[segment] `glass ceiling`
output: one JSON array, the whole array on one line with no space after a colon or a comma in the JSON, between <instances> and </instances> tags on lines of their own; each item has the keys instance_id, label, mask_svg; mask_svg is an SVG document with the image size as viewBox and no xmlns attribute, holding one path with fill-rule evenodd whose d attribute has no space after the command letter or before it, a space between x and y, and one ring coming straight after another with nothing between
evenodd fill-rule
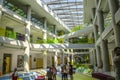
<instances>
[{"instance_id":1,"label":"glass ceiling","mask_svg":"<svg viewBox=\"0 0 120 80\"><path fill-rule=\"evenodd\" d=\"M83 0L42 0L44 3L48 5L48 7L52 9L54 13L56 13L59 18L67 25L70 29L81 24L83 24Z\"/></svg>"}]
</instances>

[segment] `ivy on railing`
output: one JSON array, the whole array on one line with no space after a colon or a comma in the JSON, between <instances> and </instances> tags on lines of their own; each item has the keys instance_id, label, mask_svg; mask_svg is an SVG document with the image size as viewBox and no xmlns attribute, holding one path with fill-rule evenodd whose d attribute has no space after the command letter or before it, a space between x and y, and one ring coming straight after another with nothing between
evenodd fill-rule
<instances>
[{"instance_id":1,"label":"ivy on railing","mask_svg":"<svg viewBox=\"0 0 120 80\"><path fill-rule=\"evenodd\" d=\"M4 6L9 9L16 13L25 18L27 17L26 13L21 9L15 5L9 2L5 1Z\"/></svg>"}]
</instances>

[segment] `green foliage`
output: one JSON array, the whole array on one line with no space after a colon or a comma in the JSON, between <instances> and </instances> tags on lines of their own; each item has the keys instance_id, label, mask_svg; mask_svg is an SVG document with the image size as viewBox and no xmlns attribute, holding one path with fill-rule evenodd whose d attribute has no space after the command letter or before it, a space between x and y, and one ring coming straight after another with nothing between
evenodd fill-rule
<instances>
[{"instance_id":1,"label":"green foliage","mask_svg":"<svg viewBox=\"0 0 120 80\"><path fill-rule=\"evenodd\" d=\"M5 36L11 38L16 39L16 32L15 32L12 30L6 29L5 34Z\"/></svg>"},{"instance_id":2,"label":"green foliage","mask_svg":"<svg viewBox=\"0 0 120 80\"><path fill-rule=\"evenodd\" d=\"M40 44L45 42L42 40L35 40L37 41L35 42Z\"/></svg>"},{"instance_id":3,"label":"green foliage","mask_svg":"<svg viewBox=\"0 0 120 80\"><path fill-rule=\"evenodd\" d=\"M5 29L4 28L0 28L0 36L5 36Z\"/></svg>"},{"instance_id":4,"label":"green foliage","mask_svg":"<svg viewBox=\"0 0 120 80\"><path fill-rule=\"evenodd\" d=\"M57 35L60 36L64 35L66 33L63 31L57 31Z\"/></svg>"},{"instance_id":5,"label":"green foliage","mask_svg":"<svg viewBox=\"0 0 120 80\"><path fill-rule=\"evenodd\" d=\"M53 43L53 40L55 39L47 39L47 43Z\"/></svg>"},{"instance_id":6,"label":"green foliage","mask_svg":"<svg viewBox=\"0 0 120 80\"><path fill-rule=\"evenodd\" d=\"M83 27L83 25L78 25L80 26L77 26L73 28L72 27L72 32L74 32L78 30L81 30Z\"/></svg>"},{"instance_id":7,"label":"green foliage","mask_svg":"<svg viewBox=\"0 0 120 80\"><path fill-rule=\"evenodd\" d=\"M73 44L78 43L88 43L88 39L85 35L85 37L79 38L72 38L70 39L70 43L75 43Z\"/></svg>"},{"instance_id":8,"label":"green foliage","mask_svg":"<svg viewBox=\"0 0 120 80\"><path fill-rule=\"evenodd\" d=\"M78 43L88 43L88 38L86 37L79 39Z\"/></svg>"},{"instance_id":9,"label":"green foliage","mask_svg":"<svg viewBox=\"0 0 120 80\"><path fill-rule=\"evenodd\" d=\"M5 1L5 5L4 6L16 13L25 18L26 18L27 15L26 14L24 11L15 5L9 2Z\"/></svg>"},{"instance_id":10,"label":"green foliage","mask_svg":"<svg viewBox=\"0 0 120 80\"><path fill-rule=\"evenodd\" d=\"M105 27L109 27L111 20L112 22L112 17L111 13L108 13L105 19L104 26Z\"/></svg>"},{"instance_id":11,"label":"green foliage","mask_svg":"<svg viewBox=\"0 0 120 80\"><path fill-rule=\"evenodd\" d=\"M58 41L60 43L64 43L64 39L63 38L59 38Z\"/></svg>"},{"instance_id":12,"label":"green foliage","mask_svg":"<svg viewBox=\"0 0 120 80\"><path fill-rule=\"evenodd\" d=\"M56 37L53 41L53 43L57 44L58 43L58 39Z\"/></svg>"},{"instance_id":13,"label":"green foliage","mask_svg":"<svg viewBox=\"0 0 120 80\"><path fill-rule=\"evenodd\" d=\"M94 38L88 38L88 43L91 43L89 44L94 43Z\"/></svg>"}]
</instances>

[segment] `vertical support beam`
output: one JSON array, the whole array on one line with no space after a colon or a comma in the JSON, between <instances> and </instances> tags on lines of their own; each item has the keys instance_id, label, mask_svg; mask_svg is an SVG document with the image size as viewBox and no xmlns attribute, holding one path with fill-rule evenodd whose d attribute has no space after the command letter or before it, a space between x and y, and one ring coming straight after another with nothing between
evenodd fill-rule
<instances>
[{"instance_id":1,"label":"vertical support beam","mask_svg":"<svg viewBox=\"0 0 120 80\"><path fill-rule=\"evenodd\" d=\"M89 55L90 57L90 64L94 65L94 55L93 50L91 50Z\"/></svg>"},{"instance_id":2,"label":"vertical support beam","mask_svg":"<svg viewBox=\"0 0 120 80\"><path fill-rule=\"evenodd\" d=\"M46 31L47 29L47 20L44 16L43 21L44 19L43 23L44 21L43 26L43 27Z\"/></svg>"},{"instance_id":3,"label":"vertical support beam","mask_svg":"<svg viewBox=\"0 0 120 80\"><path fill-rule=\"evenodd\" d=\"M93 65L98 66L99 66L102 64L101 60L102 62L101 58L101 54L100 51L101 53L100 48L99 46L95 44L96 56L95 55L97 62ZM94 22L93 26L94 24L94 37L96 43L98 39L98 27ZM95 9L93 9L92 12L93 14L93 18L95 15ZM96 8L98 3L97 1L99 0L96 0ZM94 52L95 54L95 51Z\"/></svg>"},{"instance_id":4,"label":"vertical support beam","mask_svg":"<svg viewBox=\"0 0 120 80\"><path fill-rule=\"evenodd\" d=\"M58 63L58 58L57 49L55 52L54 59L54 63L55 65L53 66L57 67Z\"/></svg>"},{"instance_id":5,"label":"vertical support beam","mask_svg":"<svg viewBox=\"0 0 120 80\"><path fill-rule=\"evenodd\" d=\"M104 30L104 22L103 11L98 10L97 12L97 16L98 24L100 33L101 35Z\"/></svg>"},{"instance_id":6,"label":"vertical support beam","mask_svg":"<svg viewBox=\"0 0 120 80\"><path fill-rule=\"evenodd\" d=\"M62 64L64 64L64 53L62 49L62 53L61 58Z\"/></svg>"},{"instance_id":7,"label":"vertical support beam","mask_svg":"<svg viewBox=\"0 0 120 80\"><path fill-rule=\"evenodd\" d=\"M2 8L4 0L0 0L0 20L1 22L2 12Z\"/></svg>"},{"instance_id":8,"label":"vertical support beam","mask_svg":"<svg viewBox=\"0 0 120 80\"><path fill-rule=\"evenodd\" d=\"M44 19L44 27L45 31L43 33L43 39L45 42L46 44L47 38L47 21L45 17ZM47 67L47 50L44 50L43 53L43 68L46 69Z\"/></svg>"},{"instance_id":9,"label":"vertical support beam","mask_svg":"<svg viewBox=\"0 0 120 80\"><path fill-rule=\"evenodd\" d=\"M71 54L72 52L71 57L71 63L73 66L74 62L74 58L73 49L71 49Z\"/></svg>"},{"instance_id":10,"label":"vertical support beam","mask_svg":"<svg viewBox=\"0 0 120 80\"><path fill-rule=\"evenodd\" d=\"M110 71L110 63L109 58L108 45L108 41L106 40L102 40L102 45L101 43L102 47L103 57L102 55L103 59L103 71L108 72Z\"/></svg>"},{"instance_id":11,"label":"vertical support beam","mask_svg":"<svg viewBox=\"0 0 120 80\"><path fill-rule=\"evenodd\" d=\"M104 42L106 41L101 39L101 47L102 53L103 57L102 55L103 65L103 71L106 71L104 72L109 71L110 71L110 67L109 64L110 66L109 60L109 54L108 49L107 42ZM104 21L103 12L98 10L97 13L98 26L99 26L100 35L102 35L102 34L104 30ZM107 54L108 56L106 56Z\"/></svg>"},{"instance_id":12,"label":"vertical support beam","mask_svg":"<svg viewBox=\"0 0 120 80\"><path fill-rule=\"evenodd\" d=\"M44 20L44 25L43 25L45 30L43 32L43 39L45 42L46 44L47 38L47 21L45 17Z\"/></svg>"},{"instance_id":13,"label":"vertical support beam","mask_svg":"<svg viewBox=\"0 0 120 80\"><path fill-rule=\"evenodd\" d=\"M57 30L56 25L53 25L54 33L56 36L57 34Z\"/></svg>"},{"instance_id":14,"label":"vertical support beam","mask_svg":"<svg viewBox=\"0 0 120 80\"><path fill-rule=\"evenodd\" d=\"M27 16L28 22L26 26L26 30L25 28L26 31L25 38L26 36L25 41L27 45L25 49L24 58L24 71L28 72L29 70L29 63L30 49L30 45L29 47L30 39L30 28L31 22L30 24L31 14L31 7L29 6L27 6L28 8Z\"/></svg>"},{"instance_id":15,"label":"vertical support beam","mask_svg":"<svg viewBox=\"0 0 120 80\"><path fill-rule=\"evenodd\" d=\"M120 46L120 35L119 37L120 33L120 26L118 26L115 22L115 14L117 11L119 7L119 5L118 0L108 0L110 11L112 15L112 24L115 38L115 44L116 46Z\"/></svg>"},{"instance_id":16,"label":"vertical support beam","mask_svg":"<svg viewBox=\"0 0 120 80\"><path fill-rule=\"evenodd\" d=\"M95 4L97 8L99 1L99 0L95 0Z\"/></svg>"},{"instance_id":17,"label":"vertical support beam","mask_svg":"<svg viewBox=\"0 0 120 80\"><path fill-rule=\"evenodd\" d=\"M97 57L97 65L98 67L102 65L101 54L100 46L94 46L96 47Z\"/></svg>"},{"instance_id":18,"label":"vertical support beam","mask_svg":"<svg viewBox=\"0 0 120 80\"><path fill-rule=\"evenodd\" d=\"M50 66L52 66L52 55L50 55Z\"/></svg>"},{"instance_id":19,"label":"vertical support beam","mask_svg":"<svg viewBox=\"0 0 120 80\"><path fill-rule=\"evenodd\" d=\"M43 68L46 69L47 67L47 50L44 50L43 53Z\"/></svg>"},{"instance_id":20,"label":"vertical support beam","mask_svg":"<svg viewBox=\"0 0 120 80\"><path fill-rule=\"evenodd\" d=\"M93 56L94 62L94 66L97 66L96 57L96 51L97 50L93 49Z\"/></svg>"},{"instance_id":21,"label":"vertical support beam","mask_svg":"<svg viewBox=\"0 0 120 80\"><path fill-rule=\"evenodd\" d=\"M67 51L67 65L70 61L71 64L70 56L70 52L68 48Z\"/></svg>"},{"instance_id":22,"label":"vertical support beam","mask_svg":"<svg viewBox=\"0 0 120 80\"><path fill-rule=\"evenodd\" d=\"M5 0L0 0L0 23L1 21L2 15L2 11L3 1ZM2 58L3 54L0 54L1 55L0 58L1 59L0 64L0 71L3 71L3 66L2 68L3 64L3 60L2 62L3 58L3 56ZM3 53L2 50L1 53ZM2 64L2 65L1 66L1 64Z\"/></svg>"}]
</instances>

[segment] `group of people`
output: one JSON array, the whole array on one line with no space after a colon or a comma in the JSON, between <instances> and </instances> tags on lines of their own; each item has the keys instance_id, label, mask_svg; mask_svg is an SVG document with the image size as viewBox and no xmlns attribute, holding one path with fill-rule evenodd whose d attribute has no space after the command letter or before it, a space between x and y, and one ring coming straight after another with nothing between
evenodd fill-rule
<instances>
[{"instance_id":1,"label":"group of people","mask_svg":"<svg viewBox=\"0 0 120 80\"><path fill-rule=\"evenodd\" d=\"M49 67L49 71L48 69L47 74L48 80L56 80L56 78L57 70L55 66L51 67L53 68Z\"/></svg>"},{"instance_id":2,"label":"group of people","mask_svg":"<svg viewBox=\"0 0 120 80\"><path fill-rule=\"evenodd\" d=\"M68 80L68 75L70 75L70 80L73 80L73 66L71 65L67 66L69 65L65 65L61 67L62 72L61 70L62 78L62 80Z\"/></svg>"},{"instance_id":3,"label":"group of people","mask_svg":"<svg viewBox=\"0 0 120 80\"><path fill-rule=\"evenodd\" d=\"M68 80L68 74L70 76L70 80L73 80L73 72L74 74L73 70L73 66L71 65L63 65L62 67L61 65L61 70L62 80ZM56 80L57 68L56 70L55 66L51 67L49 67L49 71L48 69L47 74L48 80Z\"/></svg>"}]
</instances>

